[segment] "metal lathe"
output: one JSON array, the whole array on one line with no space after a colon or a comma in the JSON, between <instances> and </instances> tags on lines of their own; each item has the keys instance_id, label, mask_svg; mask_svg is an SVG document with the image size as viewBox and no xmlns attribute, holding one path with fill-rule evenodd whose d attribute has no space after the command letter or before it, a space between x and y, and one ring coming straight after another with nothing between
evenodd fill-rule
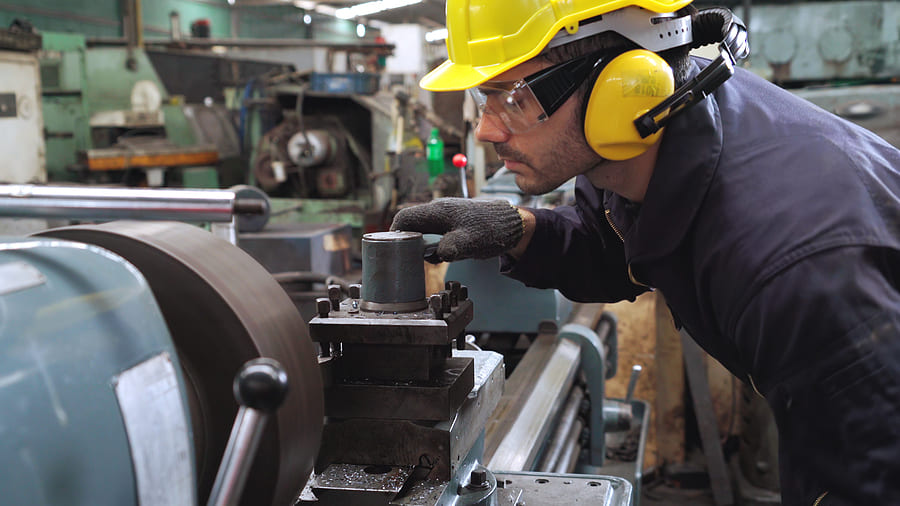
<instances>
[{"instance_id":1,"label":"metal lathe","mask_svg":"<svg viewBox=\"0 0 900 506\"><path fill-rule=\"evenodd\" d=\"M207 504L286 505L454 505L633 504L640 478L646 409L640 401L603 399L603 384L615 370L615 320L598 313L573 310L566 321L536 329L529 347L510 376L501 353L479 349L469 327L482 302L466 282L451 280L437 293L426 293L421 233L382 232L363 235L360 283L329 286L308 323L273 274L224 235L178 221L112 221L104 223L62 227L0 241L0 469L0 496L5 504L182 505ZM164 211L143 209L143 216L216 207L201 220L228 220L245 211L260 212L230 192L214 192L219 200L184 200L186 194L172 194ZM21 195L0 193L0 215L34 215L27 202L8 203ZM61 205L57 201L40 204L43 217ZM631 458L612 450L633 448ZM99 196L81 195L82 202Z\"/></svg>"}]
</instances>

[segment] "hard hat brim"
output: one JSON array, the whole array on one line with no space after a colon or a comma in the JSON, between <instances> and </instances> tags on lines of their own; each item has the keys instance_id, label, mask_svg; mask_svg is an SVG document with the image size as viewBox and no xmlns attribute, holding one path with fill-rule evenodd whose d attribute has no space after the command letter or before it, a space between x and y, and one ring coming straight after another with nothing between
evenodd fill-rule
<instances>
[{"instance_id":1,"label":"hard hat brim","mask_svg":"<svg viewBox=\"0 0 900 506\"><path fill-rule=\"evenodd\" d=\"M422 78L419 83L420 87L429 91L451 91L464 90L475 87L515 66L518 62L506 62L494 65L478 67L460 64L447 60Z\"/></svg>"}]
</instances>

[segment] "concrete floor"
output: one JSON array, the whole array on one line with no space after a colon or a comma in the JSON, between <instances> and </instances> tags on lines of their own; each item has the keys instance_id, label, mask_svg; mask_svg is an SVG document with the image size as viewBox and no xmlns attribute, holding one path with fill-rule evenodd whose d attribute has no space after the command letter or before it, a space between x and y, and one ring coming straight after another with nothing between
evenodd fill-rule
<instances>
[{"instance_id":1,"label":"concrete floor","mask_svg":"<svg viewBox=\"0 0 900 506\"><path fill-rule=\"evenodd\" d=\"M643 485L642 490L640 506L715 506L710 489L700 489L686 490L670 487L661 481Z\"/></svg>"}]
</instances>

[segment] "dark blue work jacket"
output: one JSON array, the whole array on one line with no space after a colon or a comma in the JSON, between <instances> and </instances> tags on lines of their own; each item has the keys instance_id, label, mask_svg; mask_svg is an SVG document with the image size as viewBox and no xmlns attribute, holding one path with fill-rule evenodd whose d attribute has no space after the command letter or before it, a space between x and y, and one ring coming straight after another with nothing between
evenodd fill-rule
<instances>
[{"instance_id":1,"label":"dark blue work jacket","mask_svg":"<svg viewBox=\"0 0 900 506\"><path fill-rule=\"evenodd\" d=\"M527 251L516 263L504 259L504 272L530 286L555 288L574 301L609 302L632 299L650 286L661 291L677 322L708 352L741 379L752 381L773 407L781 438L782 491L785 505L811 505L823 492L830 491L820 504L900 504L900 244L900 152L874 134L821 109L740 68L734 76L712 95L674 119L666 129L644 202L638 207L615 194L594 188L584 175L576 180L576 206L534 211L538 225Z\"/></svg>"}]
</instances>

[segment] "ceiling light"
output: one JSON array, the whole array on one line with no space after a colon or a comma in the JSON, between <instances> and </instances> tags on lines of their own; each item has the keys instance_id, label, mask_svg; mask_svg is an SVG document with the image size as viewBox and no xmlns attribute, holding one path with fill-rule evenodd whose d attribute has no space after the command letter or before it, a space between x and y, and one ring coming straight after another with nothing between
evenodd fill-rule
<instances>
[{"instance_id":1,"label":"ceiling light","mask_svg":"<svg viewBox=\"0 0 900 506\"><path fill-rule=\"evenodd\" d=\"M428 42L434 42L447 39L448 34L448 30L445 28L429 31L425 35L425 40Z\"/></svg>"},{"instance_id":2,"label":"ceiling light","mask_svg":"<svg viewBox=\"0 0 900 506\"><path fill-rule=\"evenodd\" d=\"M336 9L330 6L322 4L317 4L314 10L319 13L332 16L336 16Z\"/></svg>"},{"instance_id":3,"label":"ceiling light","mask_svg":"<svg viewBox=\"0 0 900 506\"><path fill-rule=\"evenodd\" d=\"M357 24L356 31L357 35L361 38L365 36L366 30L366 28L364 24L360 23L361 24Z\"/></svg>"},{"instance_id":4,"label":"ceiling light","mask_svg":"<svg viewBox=\"0 0 900 506\"><path fill-rule=\"evenodd\" d=\"M308 25L311 24L312 19L311 15L307 13L303 15L303 22Z\"/></svg>"},{"instance_id":5,"label":"ceiling light","mask_svg":"<svg viewBox=\"0 0 900 506\"><path fill-rule=\"evenodd\" d=\"M394 9L423 2L421 0L377 0L359 4L346 8L336 9L335 16L341 19L349 19L373 14L387 10Z\"/></svg>"}]
</instances>

